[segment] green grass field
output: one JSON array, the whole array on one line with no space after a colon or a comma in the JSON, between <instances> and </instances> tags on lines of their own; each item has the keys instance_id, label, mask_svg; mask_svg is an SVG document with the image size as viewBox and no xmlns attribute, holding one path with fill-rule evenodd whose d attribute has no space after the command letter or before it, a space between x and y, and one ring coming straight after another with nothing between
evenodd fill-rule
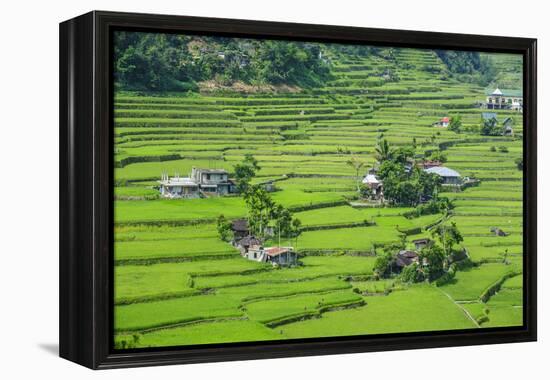
<instances>
[{"instance_id":1,"label":"green grass field","mask_svg":"<svg viewBox=\"0 0 550 380\"><path fill-rule=\"evenodd\" d=\"M478 132L485 91L481 86L429 70L444 70L444 64L432 50L396 49L392 59L343 53L331 56L333 77L324 86L303 92L242 94L229 92L179 93L116 92L115 97L115 318L116 342L142 347L153 347L268 340L512 326L522 325L523 177L514 160L522 156L522 113L506 110L497 110L498 118L513 117L515 136L481 136ZM277 180L273 200L291 209L305 228L297 241L283 241L300 251L302 266L281 269L242 258L234 247L219 238L214 220L221 214L230 219L246 217L246 208L242 197L233 196L170 200L161 198L156 187L162 173L187 175L193 167L231 170L250 152L262 166L253 182ZM395 147L415 145L417 155L441 147L447 158L446 166L481 180L479 185L460 192L448 191L440 194L454 200L455 208L446 220L441 213L409 219L404 215L413 209L402 207L363 207L349 200L356 195L356 172L347 162L352 154L367 162L360 172L361 178L375 162L374 148L380 135ZM401 284L397 279L372 280L374 262L382 246L400 241L402 233L407 233L406 242L410 248L414 239L431 236L428 227L438 223L455 222L465 239L462 243L475 267L458 271L452 280L438 288L433 284ZM494 81L517 85L515 72L502 57L493 57L500 68ZM457 133L431 125L441 118L460 114L465 132ZM496 293L483 302L479 297L497 283ZM490 228L499 227L509 236L496 236ZM385 69L397 74L394 80L385 79ZM503 281L512 272L516 275Z\"/></svg>"}]
</instances>

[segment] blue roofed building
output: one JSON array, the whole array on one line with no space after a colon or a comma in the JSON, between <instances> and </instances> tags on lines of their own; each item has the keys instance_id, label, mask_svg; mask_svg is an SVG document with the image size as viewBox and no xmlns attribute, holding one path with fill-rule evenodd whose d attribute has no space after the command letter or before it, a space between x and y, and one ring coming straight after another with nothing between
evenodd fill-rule
<instances>
[{"instance_id":1,"label":"blue roofed building","mask_svg":"<svg viewBox=\"0 0 550 380\"><path fill-rule=\"evenodd\" d=\"M442 178L442 185L462 185L462 178L460 174L456 171L452 169L442 166L429 167L431 168L424 169L425 172L435 174Z\"/></svg>"}]
</instances>

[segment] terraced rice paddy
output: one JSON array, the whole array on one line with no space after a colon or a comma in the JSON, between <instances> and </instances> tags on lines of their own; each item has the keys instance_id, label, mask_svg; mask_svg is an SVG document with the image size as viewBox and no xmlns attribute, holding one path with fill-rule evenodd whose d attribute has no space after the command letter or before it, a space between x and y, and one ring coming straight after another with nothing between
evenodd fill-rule
<instances>
[{"instance_id":1,"label":"terraced rice paddy","mask_svg":"<svg viewBox=\"0 0 550 380\"><path fill-rule=\"evenodd\" d=\"M427 66L444 70L444 65L432 51L397 49L394 61L378 57L332 56L334 77L325 87L300 93L226 94L142 94L117 92L115 96L115 321L116 341L131 341L137 333L138 347L200 344L246 341L511 326L522 324L522 174L513 161L522 155L522 113L497 110L500 120L511 115L515 120L514 137L486 137L474 132L457 133L431 125L442 117L460 114L465 129L479 127L481 110L476 103L484 101L484 88L423 70ZM302 255L303 266L281 269L242 258L236 249L219 239L214 220L221 214L233 219L246 215L244 201L236 196L170 200L160 199L154 186L162 173L186 175L194 167L231 169L251 152L262 167L254 181L277 180L273 200L293 210L305 229L295 246ZM394 146L416 145L418 154L441 146L448 159L446 166L481 180L479 186L443 194L455 200L456 207L448 220L437 214L409 220L402 215L411 208L352 207L348 200L355 195L356 173L346 162L352 153L374 165L374 147L380 134ZM416 231L407 237L407 242L430 234L427 227L439 222L455 222L464 236L463 245L477 266L457 273L453 281L438 288L432 284L401 285L388 281L370 281L377 248L399 240L400 231ZM483 293L500 281L500 292L482 301ZM393 82L383 79L383 71L390 68L400 78ZM490 227L501 227L509 236L495 236ZM503 69L499 77L510 81L514 74ZM508 148L506 152L490 150L492 146Z\"/></svg>"}]
</instances>

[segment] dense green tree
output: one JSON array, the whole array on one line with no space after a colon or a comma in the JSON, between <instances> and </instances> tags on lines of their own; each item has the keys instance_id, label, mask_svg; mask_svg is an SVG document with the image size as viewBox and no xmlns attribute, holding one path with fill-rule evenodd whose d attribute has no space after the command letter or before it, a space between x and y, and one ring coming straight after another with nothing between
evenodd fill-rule
<instances>
[{"instance_id":1,"label":"dense green tree","mask_svg":"<svg viewBox=\"0 0 550 380\"><path fill-rule=\"evenodd\" d=\"M432 236L438 239L443 249L445 256L449 256L452 252L453 246L460 243L463 241L463 237L456 225L453 221L450 225L442 224L438 225L432 232Z\"/></svg>"},{"instance_id":2,"label":"dense green tree","mask_svg":"<svg viewBox=\"0 0 550 380\"><path fill-rule=\"evenodd\" d=\"M391 269L394 259L391 253L385 252L384 254L377 256L376 261L375 259L373 270L376 276L380 278L385 278L391 275Z\"/></svg>"},{"instance_id":3,"label":"dense green tree","mask_svg":"<svg viewBox=\"0 0 550 380\"><path fill-rule=\"evenodd\" d=\"M435 244L432 244L421 250L419 257L419 262L423 267L423 274L428 280L432 281L440 277L444 273L446 256L443 249L439 246Z\"/></svg>"},{"instance_id":4,"label":"dense green tree","mask_svg":"<svg viewBox=\"0 0 550 380\"><path fill-rule=\"evenodd\" d=\"M496 69L490 60L486 57L481 56L479 52L460 51L448 50L436 50L436 53L447 67L448 72L459 80L479 84L485 86L489 84L494 78L496 73Z\"/></svg>"},{"instance_id":5,"label":"dense green tree","mask_svg":"<svg viewBox=\"0 0 550 380\"><path fill-rule=\"evenodd\" d=\"M279 204L273 207L271 218L272 217L275 221L275 232L278 238L278 245L280 246L281 237L290 237L292 234L292 215L290 211Z\"/></svg>"},{"instance_id":6,"label":"dense green tree","mask_svg":"<svg viewBox=\"0 0 550 380\"><path fill-rule=\"evenodd\" d=\"M437 149L435 150L426 151L424 155L426 160L438 161L443 163L447 161L447 157L441 150Z\"/></svg>"},{"instance_id":7,"label":"dense green tree","mask_svg":"<svg viewBox=\"0 0 550 380\"><path fill-rule=\"evenodd\" d=\"M502 130L498 125L497 119L495 118L491 118L487 119L483 119L481 123L481 130L480 128L481 135L490 136L495 136L500 135L502 134Z\"/></svg>"},{"instance_id":8,"label":"dense green tree","mask_svg":"<svg viewBox=\"0 0 550 380\"><path fill-rule=\"evenodd\" d=\"M390 158L394 161L401 164L404 164L412 162L415 155L415 151L413 147L407 146L405 147L400 147L393 150L391 155Z\"/></svg>"},{"instance_id":9,"label":"dense green tree","mask_svg":"<svg viewBox=\"0 0 550 380\"><path fill-rule=\"evenodd\" d=\"M238 191L243 194L247 192L250 185L250 181L254 178L257 172L261 169L257 161L252 154L247 153L241 163L234 165L233 170L237 186Z\"/></svg>"},{"instance_id":10,"label":"dense green tree","mask_svg":"<svg viewBox=\"0 0 550 380\"><path fill-rule=\"evenodd\" d=\"M384 197L392 204L403 206L415 206L424 199L435 197L439 189L441 182L440 177L432 173L428 173L413 165L410 170L406 170L403 164L392 160L381 163L378 174L383 182L384 190Z\"/></svg>"},{"instance_id":11,"label":"dense green tree","mask_svg":"<svg viewBox=\"0 0 550 380\"><path fill-rule=\"evenodd\" d=\"M381 162L388 160L392 157L393 151L393 150L390 146L389 142L385 139L380 139L382 140L379 140L377 145L375 148L375 156L378 161Z\"/></svg>"},{"instance_id":12,"label":"dense green tree","mask_svg":"<svg viewBox=\"0 0 550 380\"><path fill-rule=\"evenodd\" d=\"M302 224L301 220L297 218L293 218L291 224L291 234L294 239L294 249L297 250L298 244L298 239L302 232L302 227L301 229Z\"/></svg>"},{"instance_id":13,"label":"dense green tree","mask_svg":"<svg viewBox=\"0 0 550 380\"><path fill-rule=\"evenodd\" d=\"M231 227L231 222L227 220L223 214L221 214L217 219L217 230L221 240L228 242L232 240L233 238L233 233Z\"/></svg>"},{"instance_id":14,"label":"dense green tree","mask_svg":"<svg viewBox=\"0 0 550 380\"><path fill-rule=\"evenodd\" d=\"M131 32L116 32L115 37L115 84L119 89L128 90L169 91L184 91L196 89L196 82L214 80L223 85L230 85L237 81L252 84L282 84L306 87L320 86L331 76L328 64L322 57L321 45L316 43L270 40L262 41L221 37L201 37L155 33Z\"/></svg>"},{"instance_id":15,"label":"dense green tree","mask_svg":"<svg viewBox=\"0 0 550 380\"><path fill-rule=\"evenodd\" d=\"M457 133L460 133L462 128L462 121L461 116L457 114L458 115L454 115L450 118L450 122L448 128L448 129Z\"/></svg>"},{"instance_id":16,"label":"dense green tree","mask_svg":"<svg viewBox=\"0 0 550 380\"><path fill-rule=\"evenodd\" d=\"M364 184L360 184L359 193L361 198L366 199L370 198L374 195L373 191L369 186Z\"/></svg>"},{"instance_id":17,"label":"dense green tree","mask_svg":"<svg viewBox=\"0 0 550 380\"><path fill-rule=\"evenodd\" d=\"M426 275L423 267L418 263L413 263L403 268L403 269L400 275L402 282L413 283L421 282L426 279Z\"/></svg>"},{"instance_id":18,"label":"dense green tree","mask_svg":"<svg viewBox=\"0 0 550 380\"><path fill-rule=\"evenodd\" d=\"M248 222L251 233L264 239L266 230L273 215L273 212L275 205L268 192L261 186L250 186L244 196L245 204L247 205L248 213Z\"/></svg>"}]
</instances>

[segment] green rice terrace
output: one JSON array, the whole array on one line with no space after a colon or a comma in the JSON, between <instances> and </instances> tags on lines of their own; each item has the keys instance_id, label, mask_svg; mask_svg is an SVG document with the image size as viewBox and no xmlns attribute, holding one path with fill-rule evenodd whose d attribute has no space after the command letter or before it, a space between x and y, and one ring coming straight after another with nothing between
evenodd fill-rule
<instances>
[{"instance_id":1,"label":"green rice terrace","mask_svg":"<svg viewBox=\"0 0 550 380\"><path fill-rule=\"evenodd\" d=\"M502 83L509 88L521 86L521 57L484 54L494 63L494 79L484 86L450 74L446 63L435 51L391 48L391 54L356 54L333 50L325 55L331 75L320 85L306 89L296 85L290 90L240 91L202 86L197 91L116 91L114 102L115 130L115 347L122 348L182 345L513 326L522 324L522 212L522 113L508 108L485 110L486 93ZM238 189L219 195L201 191L194 197L168 198L161 193L162 178L189 177L195 167L228 173L229 187L262 189L262 195L286 213L288 226L281 237L279 221L267 218L265 226L252 225L253 202ZM368 173L382 178L386 161L414 172L427 162L460 172L461 185L435 183L434 197L401 200L405 195L390 195L391 173L384 177L384 196L364 184ZM248 259L233 243L232 221L245 219L265 246L293 247L294 265L280 265ZM443 258L436 272L421 269L438 261L420 253L422 238L442 247L435 253ZM513 133L491 133L506 120L513 120ZM398 252L412 253L401 267ZM252 170L248 176L238 173L244 167ZM481 115L492 111L489 124ZM399 162L397 151L407 156Z\"/></svg>"}]
</instances>

